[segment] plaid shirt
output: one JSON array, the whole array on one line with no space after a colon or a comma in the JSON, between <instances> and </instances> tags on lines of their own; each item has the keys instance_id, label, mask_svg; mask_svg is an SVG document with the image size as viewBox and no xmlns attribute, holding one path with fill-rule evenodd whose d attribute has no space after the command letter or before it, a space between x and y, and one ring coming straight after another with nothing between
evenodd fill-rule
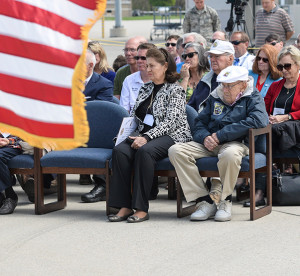
<instances>
[{"instance_id":1,"label":"plaid shirt","mask_svg":"<svg viewBox=\"0 0 300 276\"><path fill-rule=\"evenodd\" d=\"M4 137L1 133L0 131L0 138L7 138L9 140L9 144L5 147L13 148L17 148L21 149L21 146L19 142L22 140L18 137L10 135L8 137Z\"/></svg>"}]
</instances>

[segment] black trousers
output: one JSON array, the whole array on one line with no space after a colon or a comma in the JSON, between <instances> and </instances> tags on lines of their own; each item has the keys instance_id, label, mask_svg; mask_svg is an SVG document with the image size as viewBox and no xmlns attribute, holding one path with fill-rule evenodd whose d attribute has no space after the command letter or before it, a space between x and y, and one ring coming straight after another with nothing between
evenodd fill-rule
<instances>
[{"instance_id":1,"label":"black trousers","mask_svg":"<svg viewBox=\"0 0 300 276\"><path fill-rule=\"evenodd\" d=\"M0 148L0 192L4 191L7 188L12 186L13 184L9 169L7 165L8 161L17 155L21 154L21 150L17 148L2 147L4 148Z\"/></svg>"},{"instance_id":2,"label":"black trousers","mask_svg":"<svg viewBox=\"0 0 300 276\"><path fill-rule=\"evenodd\" d=\"M113 173L110 185L109 204L110 207L120 208L125 207L131 209L137 209L148 213L149 205L148 200L153 182L154 171L156 162L168 156L168 150L175 142L168 136L162 136L150 141L137 150L133 149L130 144L125 141L116 146L113 151L112 158L112 167ZM133 182L133 188L131 191L131 179L132 171L134 171Z\"/></svg>"}]
</instances>

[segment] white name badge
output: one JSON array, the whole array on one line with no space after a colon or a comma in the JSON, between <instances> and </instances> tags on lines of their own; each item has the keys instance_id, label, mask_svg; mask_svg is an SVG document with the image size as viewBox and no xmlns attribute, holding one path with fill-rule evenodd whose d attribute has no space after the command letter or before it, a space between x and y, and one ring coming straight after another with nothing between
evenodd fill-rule
<instances>
[{"instance_id":1,"label":"white name badge","mask_svg":"<svg viewBox=\"0 0 300 276\"><path fill-rule=\"evenodd\" d=\"M273 115L273 116L278 115L283 115L285 111L283 108L274 108Z\"/></svg>"},{"instance_id":2,"label":"white name badge","mask_svg":"<svg viewBox=\"0 0 300 276\"><path fill-rule=\"evenodd\" d=\"M149 126L153 126L154 120L154 118L152 114L146 114L145 118L144 119L143 123L149 125Z\"/></svg>"}]
</instances>

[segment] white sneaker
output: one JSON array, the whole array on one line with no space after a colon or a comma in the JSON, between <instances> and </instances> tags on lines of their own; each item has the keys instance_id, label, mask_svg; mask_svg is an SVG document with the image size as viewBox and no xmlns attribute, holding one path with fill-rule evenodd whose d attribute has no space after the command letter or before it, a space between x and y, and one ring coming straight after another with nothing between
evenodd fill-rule
<instances>
[{"instance_id":1,"label":"white sneaker","mask_svg":"<svg viewBox=\"0 0 300 276\"><path fill-rule=\"evenodd\" d=\"M205 201L202 201L196 204L196 210L195 212L191 214L190 220L193 221L203 221L208 219L209 218L214 216L217 210L217 208L215 204L209 204L209 203Z\"/></svg>"},{"instance_id":2,"label":"white sneaker","mask_svg":"<svg viewBox=\"0 0 300 276\"><path fill-rule=\"evenodd\" d=\"M215 221L220 221L222 222L231 220L231 216L232 202L231 202L227 200L224 200L220 202L220 203L217 207L218 210L215 215Z\"/></svg>"}]
</instances>

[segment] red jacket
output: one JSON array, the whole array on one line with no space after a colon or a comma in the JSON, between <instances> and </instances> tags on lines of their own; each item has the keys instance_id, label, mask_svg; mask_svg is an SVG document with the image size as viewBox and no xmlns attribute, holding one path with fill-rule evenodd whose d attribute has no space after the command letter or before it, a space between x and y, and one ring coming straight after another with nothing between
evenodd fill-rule
<instances>
[{"instance_id":1,"label":"red jacket","mask_svg":"<svg viewBox=\"0 0 300 276\"><path fill-rule=\"evenodd\" d=\"M273 108L275 99L276 99L282 89L286 79L282 79L282 80L275 82L272 83L264 99L266 108L268 114L269 116L272 112ZM298 78L298 83L297 81L296 89L290 113L294 120L300 120L300 78Z\"/></svg>"}]
</instances>

